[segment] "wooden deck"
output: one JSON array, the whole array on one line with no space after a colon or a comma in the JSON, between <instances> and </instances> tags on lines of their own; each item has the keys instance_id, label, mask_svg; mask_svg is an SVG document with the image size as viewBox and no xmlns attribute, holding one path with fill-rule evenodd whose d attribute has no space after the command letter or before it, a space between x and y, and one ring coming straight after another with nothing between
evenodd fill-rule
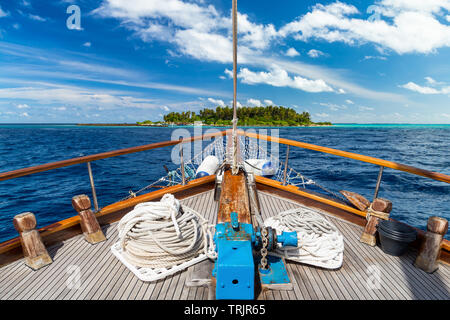
<instances>
[{"instance_id":1,"label":"wooden deck","mask_svg":"<svg viewBox=\"0 0 450 320\"><path fill-rule=\"evenodd\" d=\"M20 260L0 269L0 299L43 299L47 300L98 299L160 299L165 300L208 299L208 287L185 287L188 272L184 271L153 283L142 282L115 258L110 250L111 245L117 241L116 223L104 229L108 241L94 245L87 243L82 236L78 236L48 250L54 262L41 270L33 271ZM294 289L289 291L270 291L260 295L261 299L301 300L305 299L322 300L401 300L413 299L426 300L450 299L450 266L441 265L438 271L430 275L414 267L413 263L417 252L411 251L401 257L394 257L384 254L379 247L372 248L360 243L361 228L334 217L327 216L340 229L345 239L344 263L340 269L332 271L308 266L296 263L288 263L287 267ZM181 202L201 213L214 224L219 205L213 200L213 191L208 191L185 199ZM264 218L301 205L261 191L260 198ZM380 289L370 289L370 279L374 277L373 268L379 269ZM79 282L75 277L80 274Z\"/></svg>"}]
</instances>

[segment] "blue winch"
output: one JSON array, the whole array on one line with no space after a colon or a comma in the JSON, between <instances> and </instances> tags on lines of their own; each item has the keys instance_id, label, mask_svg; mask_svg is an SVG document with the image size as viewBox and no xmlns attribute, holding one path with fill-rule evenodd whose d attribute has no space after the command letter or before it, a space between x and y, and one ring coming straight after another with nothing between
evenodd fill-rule
<instances>
[{"instance_id":1,"label":"blue winch","mask_svg":"<svg viewBox=\"0 0 450 320\"><path fill-rule=\"evenodd\" d=\"M283 247L288 246L292 246L296 247L298 242L296 232L284 232L278 236L273 228L262 228L258 227L254 228L251 224L245 223L239 223L237 212L231 212L230 217L230 222L220 223L216 225L216 231L214 237L215 246L218 256L213 270L213 274L216 278L216 299L254 299L255 287L255 265L258 265L259 274L261 278L268 277L271 278L266 280L261 279L261 282L274 284L279 282L286 283L287 274L281 259L266 259L267 263L261 263L262 258L266 258L264 254L276 248L277 243L281 243ZM252 254L260 249L263 257Z\"/></svg>"}]
</instances>

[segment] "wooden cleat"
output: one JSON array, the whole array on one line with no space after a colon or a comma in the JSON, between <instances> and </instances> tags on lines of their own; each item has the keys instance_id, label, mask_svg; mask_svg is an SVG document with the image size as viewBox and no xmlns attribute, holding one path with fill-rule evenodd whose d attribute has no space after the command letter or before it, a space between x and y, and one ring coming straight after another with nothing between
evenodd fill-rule
<instances>
[{"instance_id":1,"label":"wooden cleat","mask_svg":"<svg viewBox=\"0 0 450 320\"><path fill-rule=\"evenodd\" d=\"M37 270L52 263L53 262L46 248L38 231L35 229L37 224L34 214L30 212L26 212L15 216L13 220L14 227L19 233L25 261L25 264L34 270Z\"/></svg>"},{"instance_id":2,"label":"wooden cleat","mask_svg":"<svg viewBox=\"0 0 450 320\"><path fill-rule=\"evenodd\" d=\"M375 246L377 242L376 237L377 227L381 219L388 220L389 218L389 214L392 209L392 202L386 199L376 198L366 211L367 213L368 220L365 227L364 231L360 239L360 242L364 243L370 246Z\"/></svg>"},{"instance_id":3,"label":"wooden cleat","mask_svg":"<svg viewBox=\"0 0 450 320\"><path fill-rule=\"evenodd\" d=\"M428 219L427 227L427 231L424 239L419 250L419 253L414 264L416 267L421 269L428 273L431 273L437 270L439 266L438 261L440 253L442 240L448 229L448 222L446 219L434 216Z\"/></svg>"},{"instance_id":4,"label":"wooden cleat","mask_svg":"<svg viewBox=\"0 0 450 320\"><path fill-rule=\"evenodd\" d=\"M350 203L351 203L357 208L362 211L366 211L370 205L370 202L364 197L354 192L343 190L342 190L338 192L345 196Z\"/></svg>"},{"instance_id":5,"label":"wooden cleat","mask_svg":"<svg viewBox=\"0 0 450 320\"><path fill-rule=\"evenodd\" d=\"M94 213L92 212L90 198L86 195L79 195L72 198L72 205L79 215L80 219L80 225L84 235L86 241L92 244L95 244L106 240L106 238L102 231Z\"/></svg>"}]
</instances>

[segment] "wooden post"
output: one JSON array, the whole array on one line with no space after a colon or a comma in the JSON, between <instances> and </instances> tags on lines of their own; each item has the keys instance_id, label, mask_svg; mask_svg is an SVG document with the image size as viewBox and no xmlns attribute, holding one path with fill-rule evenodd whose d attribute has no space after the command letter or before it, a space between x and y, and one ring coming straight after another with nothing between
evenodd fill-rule
<instances>
[{"instance_id":1,"label":"wooden post","mask_svg":"<svg viewBox=\"0 0 450 320\"><path fill-rule=\"evenodd\" d=\"M72 198L72 205L78 213L80 217L80 224L85 238L89 243L94 244L100 242L107 240L106 239L94 214L91 209L91 203L89 197L86 195L79 195Z\"/></svg>"},{"instance_id":2,"label":"wooden post","mask_svg":"<svg viewBox=\"0 0 450 320\"><path fill-rule=\"evenodd\" d=\"M34 270L37 270L53 262L46 249L41 237L39 233L36 229L36 219L33 213L29 212L25 212L14 217L13 222L15 228L19 233L22 246L23 252L25 259L25 264Z\"/></svg>"},{"instance_id":3,"label":"wooden post","mask_svg":"<svg viewBox=\"0 0 450 320\"><path fill-rule=\"evenodd\" d=\"M360 241L371 246L376 246L376 238L377 226L381 219L387 220L392 209L392 204L390 200L380 198L376 198L368 209L367 212L369 216L368 221L365 227L365 229L360 239Z\"/></svg>"},{"instance_id":4,"label":"wooden post","mask_svg":"<svg viewBox=\"0 0 450 320\"><path fill-rule=\"evenodd\" d=\"M377 239L375 235L377 231L377 226L381 219L387 220L392 209L392 202L386 199L376 198L372 203L367 211L369 218L367 221L366 226L362 235L360 241L373 247L377 244Z\"/></svg>"},{"instance_id":5,"label":"wooden post","mask_svg":"<svg viewBox=\"0 0 450 320\"><path fill-rule=\"evenodd\" d=\"M444 236L447 232L448 228L448 222L446 219L435 216L428 218L427 228L427 232L419 250L419 253L417 257L415 262L415 266L425 271L425 272L432 273L438 269L438 261L441 248L441 244Z\"/></svg>"}]
</instances>

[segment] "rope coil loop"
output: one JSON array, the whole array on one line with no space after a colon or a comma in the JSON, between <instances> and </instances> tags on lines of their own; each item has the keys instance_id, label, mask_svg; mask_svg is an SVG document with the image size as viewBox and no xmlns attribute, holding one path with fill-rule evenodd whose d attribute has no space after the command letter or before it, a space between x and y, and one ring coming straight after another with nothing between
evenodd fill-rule
<instances>
[{"instance_id":1,"label":"rope coil loop","mask_svg":"<svg viewBox=\"0 0 450 320\"><path fill-rule=\"evenodd\" d=\"M206 219L190 208L180 205L179 201L171 194L165 194L160 202L149 202L136 205L134 209L123 217L118 224L119 242L122 248L124 258L133 265L144 268L170 268L195 258L202 252L212 259L216 258L210 225Z\"/></svg>"},{"instance_id":2,"label":"rope coil loop","mask_svg":"<svg viewBox=\"0 0 450 320\"><path fill-rule=\"evenodd\" d=\"M342 266L344 246L343 237L337 228L330 222L326 218L315 212L306 208L301 207L288 210L266 220L265 225L276 229L278 234L284 231L293 231L297 232L298 241L299 247L287 247L283 248L280 246L275 250L275 254L294 261L317 266L329 269L336 269Z\"/></svg>"}]
</instances>

